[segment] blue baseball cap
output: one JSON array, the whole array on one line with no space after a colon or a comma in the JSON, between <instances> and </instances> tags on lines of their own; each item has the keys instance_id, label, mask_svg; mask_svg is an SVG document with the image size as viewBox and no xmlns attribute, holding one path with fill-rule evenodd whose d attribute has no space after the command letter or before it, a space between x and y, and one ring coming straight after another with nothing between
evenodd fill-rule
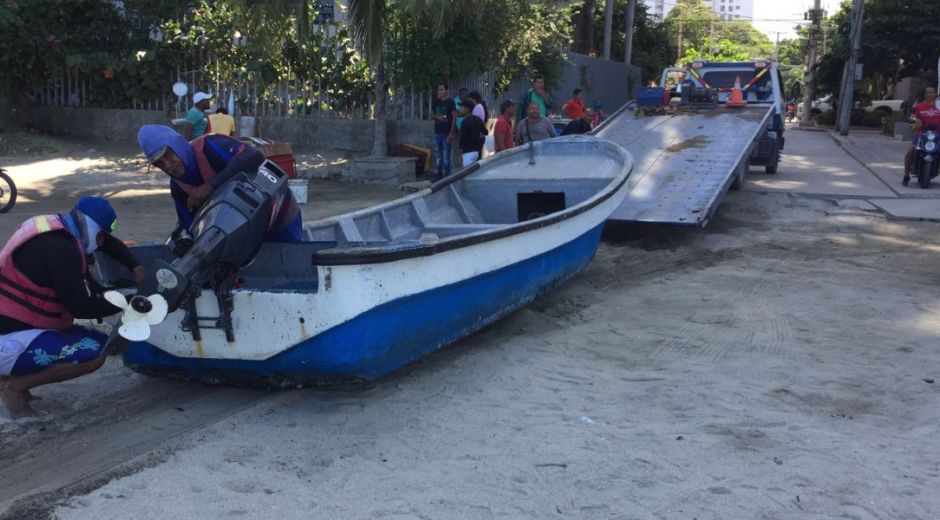
<instances>
[{"instance_id":1,"label":"blue baseball cap","mask_svg":"<svg viewBox=\"0 0 940 520\"><path fill-rule=\"evenodd\" d=\"M82 196L78 201L75 208L96 222L102 231L110 234L116 226L116 213L112 206L105 198L96 196Z\"/></svg>"}]
</instances>

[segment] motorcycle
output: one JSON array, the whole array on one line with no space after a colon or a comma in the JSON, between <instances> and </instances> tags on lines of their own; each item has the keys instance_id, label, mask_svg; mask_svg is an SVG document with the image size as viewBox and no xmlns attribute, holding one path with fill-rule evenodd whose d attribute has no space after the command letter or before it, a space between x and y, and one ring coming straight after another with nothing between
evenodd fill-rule
<instances>
[{"instance_id":1,"label":"motorcycle","mask_svg":"<svg viewBox=\"0 0 940 520\"><path fill-rule=\"evenodd\" d=\"M935 125L931 125L919 135L915 147L914 158L912 175L917 178L919 186L923 189L927 189L932 179L938 176L938 161L940 153L940 134L937 130Z\"/></svg>"},{"instance_id":2,"label":"motorcycle","mask_svg":"<svg viewBox=\"0 0 940 520\"><path fill-rule=\"evenodd\" d=\"M797 103L788 103L786 107L786 111L785 118L786 122L791 122L796 119L797 113Z\"/></svg>"}]
</instances>

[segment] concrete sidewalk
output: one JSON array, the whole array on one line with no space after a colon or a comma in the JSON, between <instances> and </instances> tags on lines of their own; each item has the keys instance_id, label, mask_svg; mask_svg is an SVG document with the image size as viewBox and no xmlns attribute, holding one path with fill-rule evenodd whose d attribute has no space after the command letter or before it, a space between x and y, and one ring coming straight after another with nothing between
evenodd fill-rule
<instances>
[{"instance_id":1,"label":"concrete sidewalk","mask_svg":"<svg viewBox=\"0 0 940 520\"><path fill-rule=\"evenodd\" d=\"M798 193L806 195L829 196L844 198L875 198L896 197L898 193L842 149L827 132L798 130L794 128L786 132L786 145L776 174L766 174L762 167L751 167L745 188L753 191Z\"/></svg>"},{"instance_id":2,"label":"concrete sidewalk","mask_svg":"<svg viewBox=\"0 0 940 520\"><path fill-rule=\"evenodd\" d=\"M877 132L853 129L847 137L834 132L793 128L786 132L787 143L777 174L770 175L757 168L751 169L746 185L747 191L784 192L812 196L824 196L840 201L844 199L860 199L869 202L872 206L859 202L857 209L873 207L896 219L940 221L940 182L926 190L919 188L914 181L907 188L901 184L903 173L903 158L910 144L883 135Z\"/></svg>"}]
</instances>

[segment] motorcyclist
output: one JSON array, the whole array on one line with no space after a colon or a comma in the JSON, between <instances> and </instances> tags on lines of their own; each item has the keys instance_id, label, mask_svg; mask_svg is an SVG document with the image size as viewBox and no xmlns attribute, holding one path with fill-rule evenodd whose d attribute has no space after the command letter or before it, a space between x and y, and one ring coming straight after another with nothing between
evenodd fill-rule
<instances>
[{"instance_id":1,"label":"motorcyclist","mask_svg":"<svg viewBox=\"0 0 940 520\"><path fill-rule=\"evenodd\" d=\"M138 131L138 141L149 162L171 177L170 188L179 219L177 231L189 228L199 208L214 190L241 172L255 172L264 160L264 155L256 149L228 136L212 134L188 142L172 128L162 125L145 125ZM274 242L297 242L303 240L301 211L292 194L288 193L287 199L276 216L267 240Z\"/></svg>"},{"instance_id":2,"label":"motorcyclist","mask_svg":"<svg viewBox=\"0 0 940 520\"><path fill-rule=\"evenodd\" d=\"M916 143L920 134L926 129L933 125L940 130L940 107L937 106L937 90L933 87L927 87L924 92L924 101L915 105L912 109L910 120L913 126L914 132L913 143L917 144ZM915 154L915 148L913 144L912 145L905 156L904 165L904 176L902 180L902 185L907 186L910 180Z\"/></svg>"}]
</instances>

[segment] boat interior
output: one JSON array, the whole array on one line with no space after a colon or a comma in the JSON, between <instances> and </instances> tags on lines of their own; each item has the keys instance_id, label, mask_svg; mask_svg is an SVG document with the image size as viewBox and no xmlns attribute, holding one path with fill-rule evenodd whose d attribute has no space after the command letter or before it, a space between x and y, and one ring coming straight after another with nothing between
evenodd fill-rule
<instances>
[{"instance_id":1,"label":"boat interior","mask_svg":"<svg viewBox=\"0 0 940 520\"><path fill-rule=\"evenodd\" d=\"M426 242L497 229L563 211L584 202L605 189L621 172L624 167L622 160L601 142L590 141L598 146L585 147L585 139L544 142L530 150L526 147L501 154L487 161L482 167L478 164L434 185L431 192L424 191L377 207L331 218L305 226L306 238L312 242L331 242L340 247L365 244L377 246L383 243L394 243L420 240Z\"/></svg>"}]
</instances>

